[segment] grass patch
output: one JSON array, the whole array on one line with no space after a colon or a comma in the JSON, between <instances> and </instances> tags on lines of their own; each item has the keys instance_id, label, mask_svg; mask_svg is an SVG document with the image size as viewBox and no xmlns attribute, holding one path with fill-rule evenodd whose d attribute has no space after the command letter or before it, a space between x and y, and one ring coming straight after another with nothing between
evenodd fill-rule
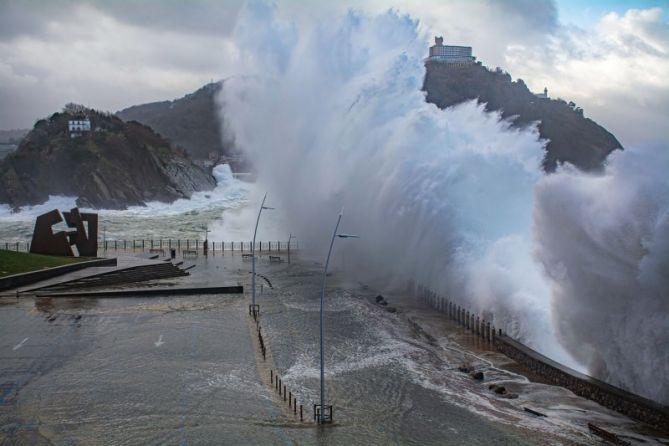
<instances>
[{"instance_id":1,"label":"grass patch","mask_svg":"<svg viewBox=\"0 0 669 446\"><path fill-rule=\"evenodd\" d=\"M69 264L87 260L91 258L79 257L72 257L52 256L19 252L4 250L0 250L0 277L27 272Z\"/></svg>"}]
</instances>

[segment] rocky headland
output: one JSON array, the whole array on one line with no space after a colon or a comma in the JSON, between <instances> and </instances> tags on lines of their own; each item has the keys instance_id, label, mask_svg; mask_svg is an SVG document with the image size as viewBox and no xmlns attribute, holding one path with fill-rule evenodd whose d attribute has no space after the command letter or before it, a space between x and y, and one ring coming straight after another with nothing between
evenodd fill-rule
<instances>
[{"instance_id":1,"label":"rocky headland","mask_svg":"<svg viewBox=\"0 0 669 446\"><path fill-rule=\"evenodd\" d=\"M229 163L234 170L245 169L243 158L240 153L235 147L233 135L224 131L225 120L217 103L217 96L224 84L224 80L205 85L196 91L181 98L132 106L117 112L116 115L125 121L137 121L150 127L176 145L184 148L191 158L197 161L212 161Z\"/></svg>"},{"instance_id":2,"label":"rocky headland","mask_svg":"<svg viewBox=\"0 0 669 446\"><path fill-rule=\"evenodd\" d=\"M185 150L172 146L168 140L155 133L151 128L137 122L126 122L113 115L70 104L63 110L37 122L15 150L0 162L0 203L8 204L14 209L47 201L50 195L77 196L77 206L89 208L124 209L133 205L142 205L149 201L171 202L180 198L189 198L193 192L213 189L216 183L210 173L193 163ZM90 130L71 127L73 122L86 122L90 122Z\"/></svg>"},{"instance_id":3,"label":"rocky headland","mask_svg":"<svg viewBox=\"0 0 669 446\"><path fill-rule=\"evenodd\" d=\"M582 109L575 104L564 100L539 97L530 91L522 79L513 81L510 75L500 69L491 70L478 63L463 65L450 64L433 61L427 61L424 88L427 101L443 109L465 101L474 99L485 105L486 111L501 113L502 118L510 120L514 126L523 127L539 122L538 127L541 138L548 140L543 166L548 173L554 171L560 163L568 162L584 170L596 170L602 167L607 157L613 150L622 149L622 145L612 134L592 120L585 117Z\"/></svg>"}]
</instances>

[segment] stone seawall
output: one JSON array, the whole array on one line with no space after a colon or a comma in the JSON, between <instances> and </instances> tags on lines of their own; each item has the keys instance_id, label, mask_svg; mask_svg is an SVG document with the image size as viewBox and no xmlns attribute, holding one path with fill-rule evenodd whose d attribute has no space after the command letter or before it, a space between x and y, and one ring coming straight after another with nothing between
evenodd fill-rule
<instances>
[{"instance_id":1,"label":"stone seawall","mask_svg":"<svg viewBox=\"0 0 669 446\"><path fill-rule=\"evenodd\" d=\"M643 422L663 431L669 433L669 411L668 407L618 388L564 366L508 337L491 323L494 319L493 314L479 315L442 296L430 289L411 281L407 285L409 291L416 297L444 314L449 319L488 342L497 350L526 367L553 384L566 388L578 395L592 400L606 407Z\"/></svg>"},{"instance_id":2,"label":"stone seawall","mask_svg":"<svg viewBox=\"0 0 669 446\"><path fill-rule=\"evenodd\" d=\"M507 336L503 335L495 337L494 345L496 349L554 384L568 389L578 395L592 400L608 408L653 426L669 433L669 408L639 396L635 395L564 366L546 357Z\"/></svg>"}]
</instances>

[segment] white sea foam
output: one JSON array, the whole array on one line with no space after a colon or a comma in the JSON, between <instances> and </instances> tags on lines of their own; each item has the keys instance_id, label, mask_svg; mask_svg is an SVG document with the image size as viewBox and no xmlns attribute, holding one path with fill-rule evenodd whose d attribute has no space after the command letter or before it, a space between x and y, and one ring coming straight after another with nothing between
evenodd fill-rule
<instances>
[{"instance_id":1,"label":"white sea foam","mask_svg":"<svg viewBox=\"0 0 669 446\"><path fill-rule=\"evenodd\" d=\"M273 203L284 209L288 225L304 241L324 252L340 207L346 208L341 230L361 234L362 240L337 242L336 252L348 252L347 263L363 283L373 276L401 280L411 278L476 311L495 315L494 324L554 359L581 370L605 374L606 378L631 390L665 402L669 401L668 320L666 275L668 246L666 177L669 161L640 154L634 161L625 155L613 158L604 175L609 187L599 187L602 177L565 170L546 178L540 168L545 146L534 125L519 131L472 101L443 111L427 103L421 89L428 36L420 34L417 22L393 11L375 16L354 12L297 22L282 20L275 7L251 2L242 13L234 37L241 52L241 73L255 76L237 77L227 82L221 97L226 122L257 167L260 183L272 193ZM583 358L597 350L598 364L584 363ZM573 317L581 312L599 317Z\"/></svg>"},{"instance_id":2,"label":"white sea foam","mask_svg":"<svg viewBox=\"0 0 669 446\"><path fill-rule=\"evenodd\" d=\"M216 208L225 209L238 207L245 203L246 198L251 186L247 183L237 180L233 176L229 165L222 164L215 167L212 173L217 182L216 187L210 191L201 191L193 193L189 199L178 199L171 203L166 203L154 201L147 202L145 206L132 206L125 210L105 210L97 211L104 215L119 215L129 217L151 217L182 214L189 212Z\"/></svg>"},{"instance_id":3,"label":"white sea foam","mask_svg":"<svg viewBox=\"0 0 669 446\"><path fill-rule=\"evenodd\" d=\"M193 211L214 208L226 208L237 207L245 203L247 195L252 186L234 178L228 164L222 164L215 167L212 173L218 184L213 190L196 192L188 199L178 199L171 203L157 202L147 202L145 206L132 206L125 210L108 210L102 209L96 210L81 208L82 211L92 211L104 216L149 217L154 217L164 215L175 215ZM0 221L33 221L36 216L54 209L67 210L76 206L76 196L50 196L48 201L38 205L22 207L19 212L13 212L7 204L0 204Z\"/></svg>"}]
</instances>

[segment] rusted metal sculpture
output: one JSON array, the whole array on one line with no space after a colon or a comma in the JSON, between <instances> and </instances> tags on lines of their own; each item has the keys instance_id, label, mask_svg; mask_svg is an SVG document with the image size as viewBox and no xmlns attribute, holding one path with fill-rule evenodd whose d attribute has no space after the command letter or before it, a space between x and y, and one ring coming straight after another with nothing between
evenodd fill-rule
<instances>
[{"instance_id":1,"label":"rusted metal sculpture","mask_svg":"<svg viewBox=\"0 0 669 446\"><path fill-rule=\"evenodd\" d=\"M52 226L63 221L63 218L59 211L55 209L47 213L41 215L37 217L31 244L30 252L42 254L62 256L72 256L74 255L69 242L67 233L63 231L53 232Z\"/></svg>"},{"instance_id":2,"label":"rusted metal sculpture","mask_svg":"<svg viewBox=\"0 0 669 446\"><path fill-rule=\"evenodd\" d=\"M70 245L75 245L80 256L97 257L97 239L98 215L91 213L80 213L78 208L74 208L62 214L56 209L37 217L34 231L29 252L42 254L62 256L75 256ZM63 221L63 215L67 226L75 230L53 232L52 226Z\"/></svg>"},{"instance_id":3,"label":"rusted metal sculpture","mask_svg":"<svg viewBox=\"0 0 669 446\"><path fill-rule=\"evenodd\" d=\"M78 208L74 208L67 212L62 212L69 227L77 228L75 232L69 234L69 243L76 245L80 256L93 257L97 257L97 241L98 215L91 213L80 213ZM86 227L83 226L86 221Z\"/></svg>"}]
</instances>

